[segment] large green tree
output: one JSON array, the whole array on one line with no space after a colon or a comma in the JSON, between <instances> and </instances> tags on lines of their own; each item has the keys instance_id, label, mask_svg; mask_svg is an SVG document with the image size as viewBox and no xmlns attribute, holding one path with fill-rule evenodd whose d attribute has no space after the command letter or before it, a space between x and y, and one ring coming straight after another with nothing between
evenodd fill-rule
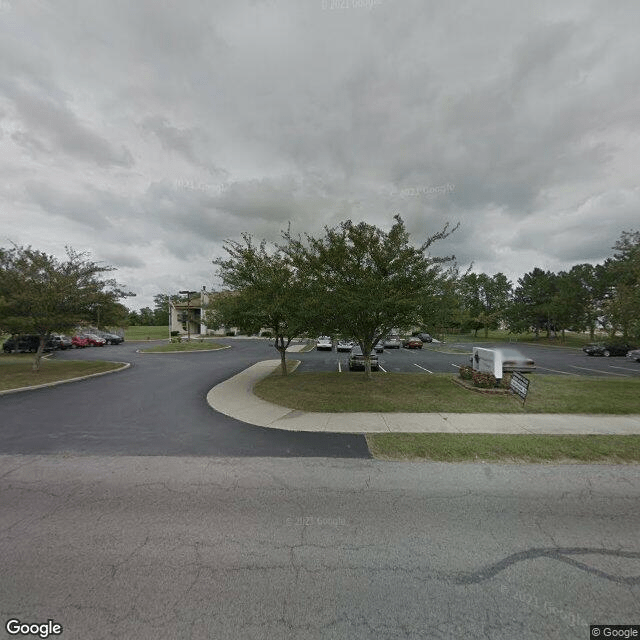
<instances>
[{"instance_id":1,"label":"large green tree","mask_svg":"<svg viewBox=\"0 0 640 640\"><path fill-rule=\"evenodd\" d=\"M461 293L468 323L470 327L477 334L478 329L482 328L486 338L490 328L496 328L503 318L509 304L512 285L504 274L498 272L492 276L485 274L468 273L461 277Z\"/></svg>"},{"instance_id":2,"label":"large green tree","mask_svg":"<svg viewBox=\"0 0 640 640\"><path fill-rule=\"evenodd\" d=\"M306 327L303 312L305 298L296 270L287 254L278 246L269 250L265 241L256 244L251 235L244 233L241 241L226 241L224 248L229 257L216 259L212 262L220 268L218 274L227 290L213 296L207 314L207 322L211 327L236 326L252 334L263 328L269 328L275 337L275 347L280 354L282 375L287 375L286 352L293 338L302 334Z\"/></svg>"},{"instance_id":3,"label":"large green tree","mask_svg":"<svg viewBox=\"0 0 640 640\"><path fill-rule=\"evenodd\" d=\"M557 289L557 275L550 271L545 271L537 267L518 280L518 285L515 289L511 303L507 312L507 318L510 330L516 332L533 330L538 338L541 329L545 328L549 338L551 329L555 326L553 322L553 314L554 310L553 299Z\"/></svg>"},{"instance_id":4,"label":"large green tree","mask_svg":"<svg viewBox=\"0 0 640 640\"><path fill-rule=\"evenodd\" d=\"M614 257L605 262L606 279L609 286L609 293L603 306L608 317L612 338L617 331L621 331L623 339L627 341L631 339L640 340L640 231L624 231L613 247L615 251Z\"/></svg>"},{"instance_id":5,"label":"large green tree","mask_svg":"<svg viewBox=\"0 0 640 640\"><path fill-rule=\"evenodd\" d=\"M15 246L8 249L0 248L0 330L14 334L19 333L39 334L40 342L33 366L34 371L38 371L43 350L48 336L53 332L66 332L83 323L95 321L97 313L101 313L103 318L120 317L124 307L118 303L119 299L133 294L124 291L114 279L105 278L104 274L114 271L113 267L101 265L88 259L88 255L68 248L66 260L62 260L30 247Z\"/></svg>"},{"instance_id":6,"label":"large green tree","mask_svg":"<svg viewBox=\"0 0 640 640\"><path fill-rule=\"evenodd\" d=\"M436 241L444 239L458 227L449 230L448 224L418 247L411 244L409 234L400 216L396 215L391 229L386 232L373 225L362 222L355 224L350 219L333 228L326 227L322 237L294 237L289 231L283 235L286 243L282 249L289 257L304 291L301 308L307 320L306 326L320 332L355 337L364 354L366 377L372 377L369 355L375 343L393 329L406 329L422 322L423 314L422 307L429 291L442 274L442 264L454 260L453 256L440 258L429 255L428 250Z\"/></svg>"}]
</instances>

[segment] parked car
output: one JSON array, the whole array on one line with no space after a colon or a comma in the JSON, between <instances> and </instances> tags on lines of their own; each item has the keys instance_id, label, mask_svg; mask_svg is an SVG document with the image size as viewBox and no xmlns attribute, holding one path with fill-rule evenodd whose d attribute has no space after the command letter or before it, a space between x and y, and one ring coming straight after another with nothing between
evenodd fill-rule
<instances>
[{"instance_id":1,"label":"parked car","mask_svg":"<svg viewBox=\"0 0 640 640\"><path fill-rule=\"evenodd\" d=\"M391 349L393 348L398 349L402 346L402 341L398 335L391 335L386 337L384 341L384 348Z\"/></svg>"},{"instance_id":2,"label":"parked car","mask_svg":"<svg viewBox=\"0 0 640 640\"><path fill-rule=\"evenodd\" d=\"M99 332L95 334L104 339L107 345L113 345L120 344L124 342L124 338L116 334L105 332Z\"/></svg>"},{"instance_id":3,"label":"parked car","mask_svg":"<svg viewBox=\"0 0 640 640\"><path fill-rule=\"evenodd\" d=\"M355 342L351 340L339 340L336 347L336 352L346 352L346 351L350 352L355 345Z\"/></svg>"},{"instance_id":4,"label":"parked car","mask_svg":"<svg viewBox=\"0 0 640 640\"><path fill-rule=\"evenodd\" d=\"M81 335L87 339L90 346L98 346L102 347L106 343L105 339L100 337L95 334L90 333L86 333Z\"/></svg>"},{"instance_id":5,"label":"parked car","mask_svg":"<svg viewBox=\"0 0 640 640\"><path fill-rule=\"evenodd\" d=\"M583 347L583 351L590 356L602 356L606 357L613 356L625 356L629 351L634 349L634 347L623 343L606 343L604 344L594 344Z\"/></svg>"},{"instance_id":6,"label":"parked car","mask_svg":"<svg viewBox=\"0 0 640 640\"><path fill-rule=\"evenodd\" d=\"M409 349L422 349L423 343L420 339L416 337L412 337L403 341L402 346Z\"/></svg>"},{"instance_id":7,"label":"parked car","mask_svg":"<svg viewBox=\"0 0 640 640\"><path fill-rule=\"evenodd\" d=\"M71 338L72 342L72 348L85 348L90 346L88 339L80 335L76 335Z\"/></svg>"},{"instance_id":8,"label":"parked car","mask_svg":"<svg viewBox=\"0 0 640 640\"><path fill-rule=\"evenodd\" d=\"M28 353L35 352L38 350L40 342L40 336L35 334L23 334L21 335L13 336L4 342L3 347L3 351L6 353L16 352L21 353ZM46 341L44 349L46 351L53 351L56 347L50 339Z\"/></svg>"},{"instance_id":9,"label":"parked car","mask_svg":"<svg viewBox=\"0 0 640 640\"><path fill-rule=\"evenodd\" d=\"M362 350L358 345L352 349L348 364L350 372L357 369L365 369L365 359ZM370 354L371 371L375 371L379 370L379 365L378 358L374 350Z\"/></svg>"},{"instance_id":10,"label":"parked car","mask_svg":"<svg viewBox=\"0 0 640 640\"><path fill-rule=\"evenodd\" d=\"M434 340L433 339L431 335L427 333L419 333L415 336L419 339L424 343L430 343Z\"/></svg>"},{"instance_id":11,"label":"parked car","mask_svg":"<svg viewBox=\"0 0 640 640\"><path fill-rule=\"evenodd\" d=\"M333 345L331 337L327 336L321 336L317 339L316 350L328 350L332 351Z\"/></svg>"},{"instance_id":12,"label":"parked car","mask_svg":"<svg viewBox=\"0 0 640 640\"><path fill-rule=\"evenodd\" d=\"M508 348L500 349L502 357L502 368L503 372L527 372L534 371L536 367L534 360L527 357L517 350Z\"/></svg>"},{"instance_id":13,"label":"parked car","mask_svg":"<svg viewBox=\"0 0 640 640\"><path fill-rule=\"evenodd\" d=\"M636 350L631 350L627 352L626 357L631 360L633 361L640 362L640 349L634 349Z\"/></svg>"},{"instance_id":14,"label":"parked car","mask_svg":"<svg viewBox=\"0 0 640 640\"><path fill-rule=\"evenodd\" d=\"M384 345L383 341L379 341L375 344L374 349L376 353L382 353L384 349Z\"/></svg>"}]
</instances>

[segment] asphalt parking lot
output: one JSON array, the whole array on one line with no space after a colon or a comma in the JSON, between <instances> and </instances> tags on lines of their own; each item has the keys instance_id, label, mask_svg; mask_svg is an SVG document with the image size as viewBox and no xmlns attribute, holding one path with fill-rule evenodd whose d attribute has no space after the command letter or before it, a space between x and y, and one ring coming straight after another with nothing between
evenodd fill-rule
<instances>
[{"instance_id":1,"label":"asphalt parking lot","mask_svg":"<svg viewBox=\"0 0 640 640\"><path fill-rule=\"evenodd\" d=\"M579 376L634 377L640 376L640 363L630 362L624 357L592 357L575 348L555 347L513 343L458 343L453 342L436 345L424 345L422 349L386 349L383 353L378 355L381 372L424 373L454 373L459 366L468 364L473 346L488 348L513 348L534 360L536 364L536 373ZM332 351L313 351L294 355L303 362L299 371L335 371L348 372L348 352L336 352L335 347Z\"/></svg>"}]
</instances>

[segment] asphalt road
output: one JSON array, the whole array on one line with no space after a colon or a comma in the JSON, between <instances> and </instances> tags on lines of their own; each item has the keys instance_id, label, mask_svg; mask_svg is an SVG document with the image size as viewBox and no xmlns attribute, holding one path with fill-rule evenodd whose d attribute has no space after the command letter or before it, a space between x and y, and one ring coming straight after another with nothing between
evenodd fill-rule
<instances>
[{"instance_id":1,"label":"asphalt road","mask_svg":"<svg viewBox=\"0 0 640 640\"><path fill-rule=\"evenodd\" d=\"M622 379L627 378L640 377L640 363L630 362L623 357L591 357L577 349L531 345L496 343L460 343L453 342L434 346L425 344L422 349L385 349L383 353L378 355L380 365L385 372L442 373L454 373L459 366L469 364L469 359L473 346L488 348L513 348L532 358L536 364L536 373L547 374L581 376L599 376ZM348 371L348 352L336 352L335 347L333 351L315 351L293 356L303 361L305 367L300 371Z\"/></svg>"},{"instance_id":2,"label":"asphalt road","mask_svg":"<svg viewBox=\"0 0 640 640\"><path fill-rule=\"evenodd\" d=\"M367 460L243 458L0 456L0 619L36 623L52 619L63 626L62 640L137 639L378 639L385 640L484 638L495 640L586 640L590 623L640 624L640 477L637 466L416 464Z\"/></svg>"},{"instance_id":3,"label":"asphalt road","mask_svg":"<svg viewBox=\"0 0 640 640\"><path fill-rule=\"evenodd\" d=\"M40 454L61 453L92 455L229 456L285 456L370 457L364 436L326 433L285 432L248 425L214 411L206 402L206 394L210 388L258 361L276 357L278 353L263 340L220 340L233 348L213 352L141 354L135 352L145 343L126 343L121 345L55 352L56 359L99 359L131 362L132 366L125 371L63 385L0 397L0 453Z\"/></svg>"}]
</instances>

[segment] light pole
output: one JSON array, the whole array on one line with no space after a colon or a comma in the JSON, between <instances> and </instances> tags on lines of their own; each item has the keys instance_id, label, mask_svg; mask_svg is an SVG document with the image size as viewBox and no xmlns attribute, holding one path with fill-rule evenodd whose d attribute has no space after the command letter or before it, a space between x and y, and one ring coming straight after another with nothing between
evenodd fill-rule
<instances>
[{"instance_id":1,"label":"light pole","mask_svg":"<svg viewBox=\"0 0 640 640\"><path fill-rule=\"evenodd\" d=\"M183 291L179 291L180 294L187 295L187 324L188 338L188 342L190 342L190 298L191 294L194 294L198 292L194 291L189 291L185 290Z\"/></svg>"}]
</instances>

